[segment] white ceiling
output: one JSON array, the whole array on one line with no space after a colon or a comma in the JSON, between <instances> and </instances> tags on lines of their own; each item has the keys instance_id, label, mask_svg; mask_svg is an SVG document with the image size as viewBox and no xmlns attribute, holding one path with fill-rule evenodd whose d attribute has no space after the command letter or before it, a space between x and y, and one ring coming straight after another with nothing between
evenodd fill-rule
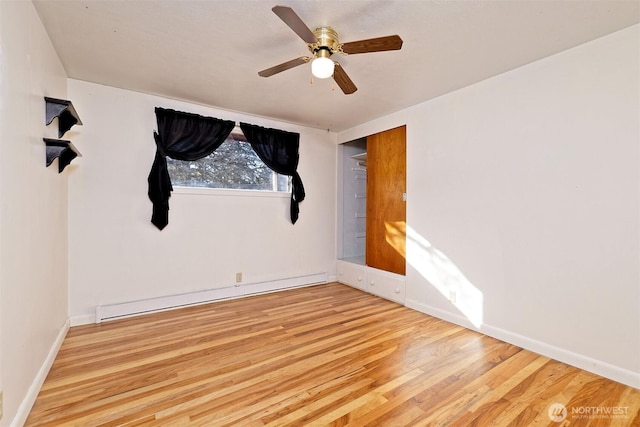
<instances>
[{"instance_id":1,"label":"white ceiling","mask_svg":"<svg viewBox=\"0 0 640 427\"><path fill-rule=\"evenodd\" d=\"M640 1L595 0L430 0L366 1L258 0L249 1L231 0L162 0L126 1L34 0L35 6L70 78L168 97L335 131L340 131L474 83L640 22ZM344 95L331 79L311 82L310 65L306 64L268 78L259 77L257 71L308 54L306 44L270 10L276 4L291 6L309 27L331 26L339 33L341 42L398 34L405 41L402 50L345 56L334 54L359 89L353 95Z\"/></svg>"}]
</instances>

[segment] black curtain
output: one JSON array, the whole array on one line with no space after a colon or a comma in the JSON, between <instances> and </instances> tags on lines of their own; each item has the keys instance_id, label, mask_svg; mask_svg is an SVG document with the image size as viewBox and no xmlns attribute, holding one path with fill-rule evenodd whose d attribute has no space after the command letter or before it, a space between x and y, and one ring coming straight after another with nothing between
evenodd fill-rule
<instances>
[{"instance_id":1,"label":"black curtain","mask_svg":"<svg viewBox=\"0 0 640 427\"><path fill-rule=\"evenodd\" d=\"M275 129L270 129L244 123L240 124L243 133L255 152L264 163L271 169L280 174L287 175L292 177L292 186L290 215L292 223L295 224L299 215L299 203L303 201L305 197L304 187L300 176L297 171L299 159L299 134Z\"/></svg>"},{"instance_id":2,"label":"black curtain","mask_svg":"<svg viewBox=\"0 0 640 427\"><path fill-rule=\"evenodd\" d=\"M235 125L234 121L226 121L210 117L206 117L195 114L176 111L157 107L155 110L158 132L153 132L157 148L154 161L148 179L149 188L148 195L153 204L152 223L161 230L168 224L168 215L170 194L173 189L167 167L166 156L179 160L191 161L200 159L209 155L222 144L231 132Z\"/></svg>"}]
</instances>

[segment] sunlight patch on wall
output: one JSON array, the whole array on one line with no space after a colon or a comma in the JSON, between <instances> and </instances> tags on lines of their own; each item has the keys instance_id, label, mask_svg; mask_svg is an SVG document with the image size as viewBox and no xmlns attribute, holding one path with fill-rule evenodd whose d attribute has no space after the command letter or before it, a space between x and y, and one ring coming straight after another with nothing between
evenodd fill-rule
<instances>
[{"instance_id":1,"label":"sunlight patch on wall","mask_svg":"<svg viewBox=\"0 0 640 427\"><path fill-rule=\"evenodd\" d=\"M474 326L479 328L483 322L483 293L470 282L452 260L439 250L431 245L425 238L409 226L406 226L406 244L407 262L415 269L462 313Z\"/></svg>"}]
</instances>

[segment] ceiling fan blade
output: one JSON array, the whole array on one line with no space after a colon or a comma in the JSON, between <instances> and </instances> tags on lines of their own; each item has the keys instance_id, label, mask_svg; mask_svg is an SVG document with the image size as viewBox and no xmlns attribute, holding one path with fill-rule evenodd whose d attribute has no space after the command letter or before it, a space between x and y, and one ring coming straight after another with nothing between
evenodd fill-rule
<instances>
[{"instance_id":1,"label":"ceiling fan blade","mask_svg":"<svg viewBox=\"0 0 640 427\"><path fill-rule=\"evenodd\" d=\"M358 89L339 63L335 62L334 74L333 77L335 81L345 94L353 94Z\"/></svg>"},{"instance_id":2,"label":"ceiling fan blade","mask_svg":"<svg viewBox=\"0 0 640 427\"><path fill-rule=\"evenodd\" d=\"M317 39L313 32L308 27L299 17L294 11L293 9L287 6L274 6L271 10L303 40L307 43L317 43Z\"/></svg>"},{"instance_id":3,"label":"ceiling fan blade","mask_svg":"<svg viewBox=\"0 0 640 427\"><path fill-rule=\"evenodd\" d=\"M301 57L294 59L278 65L269 68L261 71L258 74L262 77L268 77L281 72L309 62L311 58L307 57Z\"/></svg>"},{"instance_id":4,"label":"ceiling fan blade","mask_svg":"<svg viewBox=\"0 0 640 427\"><path fill-rule=\"evenodd\" d=\"M382 51L397 50L401 49L403 42L401 38L397 35L391 35L393 36L388 36L362 40L344 43L342 46L342 51L347 54L356 54Z\"/></svg>"}]
</instances>

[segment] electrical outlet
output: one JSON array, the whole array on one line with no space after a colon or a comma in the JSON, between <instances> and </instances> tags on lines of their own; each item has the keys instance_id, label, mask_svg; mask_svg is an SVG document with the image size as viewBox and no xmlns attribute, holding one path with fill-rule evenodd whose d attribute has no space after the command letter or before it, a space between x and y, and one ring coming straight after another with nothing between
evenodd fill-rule
<instances>
[{"instance_id":1,"label":"electrical outlet","mask_svg":"<svg viewBox=\"0 0 640 427\"><path fill-rule=\"evenodd\" d=\"M241 283L242 281L242 272L237 272L236 275L236 283Z\"/></svg>"},{"instance_id":2,"label":"electrical outlet","mask_svg":"<svg viewBox=\"0 0 640 427\"><path fill-rule=\"evenodd\" d=\"M456 303L456 299L457 295L456 296L456 291L452 289L450 289L449 292L449 300L454 304Z\"/></svg>"}]
</instances>

